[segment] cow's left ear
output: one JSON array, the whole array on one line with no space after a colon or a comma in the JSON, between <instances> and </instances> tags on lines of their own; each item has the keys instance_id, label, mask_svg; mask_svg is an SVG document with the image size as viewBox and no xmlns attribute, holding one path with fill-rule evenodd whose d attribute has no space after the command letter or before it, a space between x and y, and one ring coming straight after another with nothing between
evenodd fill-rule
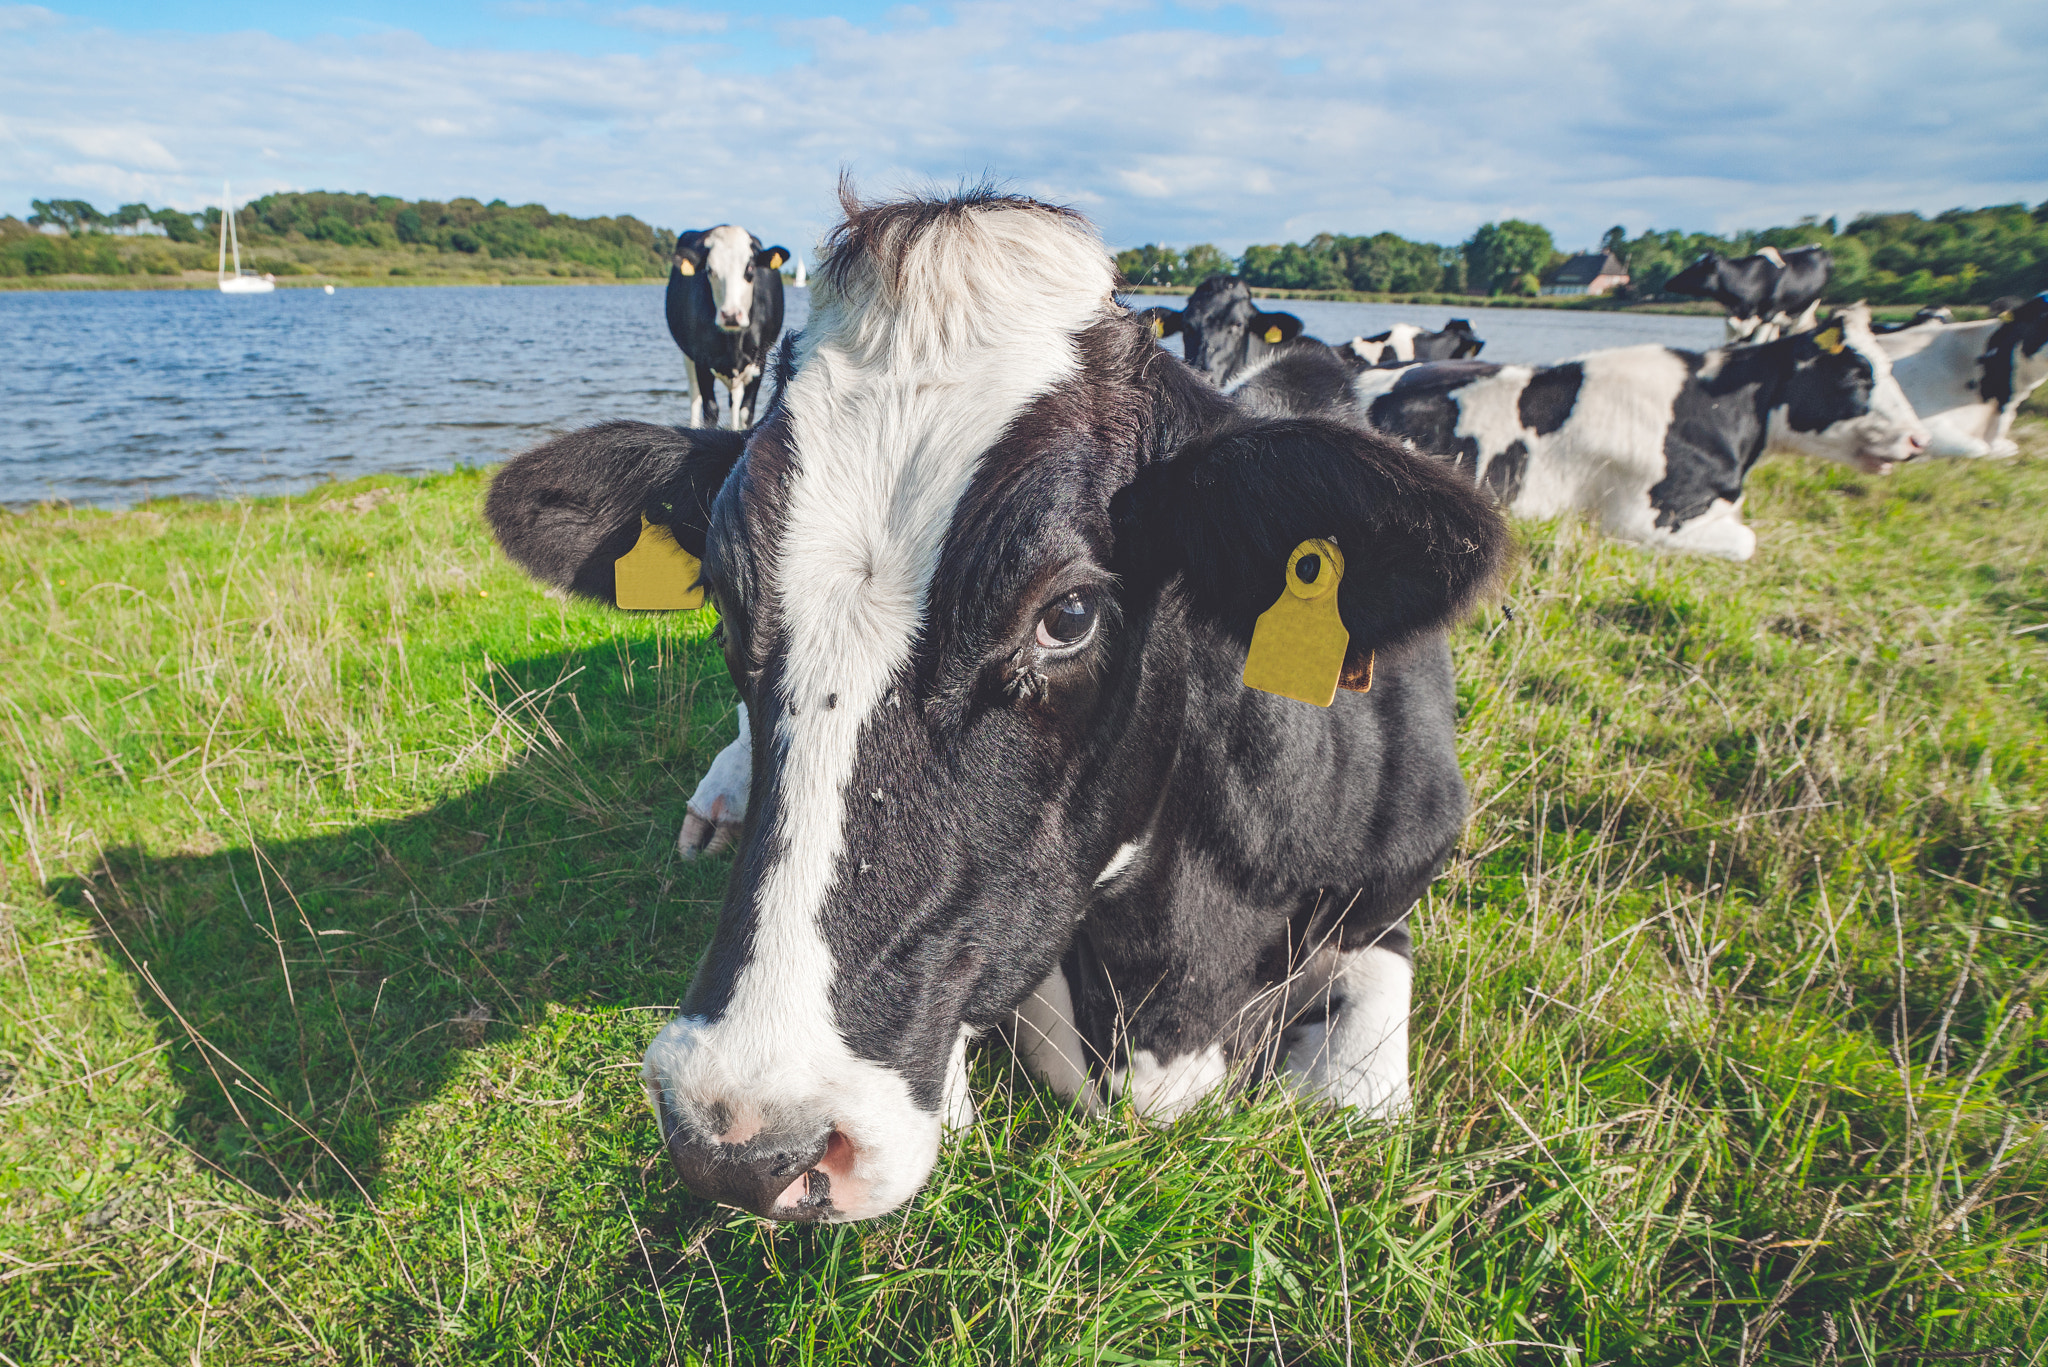
<instances>
[{"instance_id":1,"label":"cow's left ear","mask_svg":"<svg viewBox=\"0 0 2048 1367\"><path fill-rule=\"evenodd\" d=\"M713 502L744 447L747 433L710 428L675 428L621 420L564 435L516 456L495 476L485 501L485 516L508 556L536 579L579 595L618 605L617 561L636 548L648 524L661 527L692 557L703 559Z\"/></svg>"},{"instance_id":2,"label":"cow's left ear","mask_svg":"<svg viewBox=\"0 0 2048 1367\"><path fill-rule=\"evenodd\" d=\"M1344 558L1337 607L1348 634L1346 673L1361 674L1374 650L1396 645L1457 620L1498 581L1510 541L1500 514L1469 478L1386 437L1318 418L1234 422L1187 445L1170 459L1145 469L1114 501L1120 571L1132 584L1182 578L1192 611L1248 644L1257 617L1280 600L1295 548L1314 538L1334 542Z\"/></svg>"},{"instance_id":3,"label":"cow's left ear","mask_svg":"<svg viewBox=\"0 0 2048 1367\"><path fill-rule=\"evenodd\" d=\"M1254 312L1249 326L1253 335L1270 345L1275 345L1292 340L1302 334L1304 325L1296 315L1284 312Z\"/></svg>"},{"instance_id":4,"label":"cow's left ear","mask_svg":"<svg viewBox=\"0 0 2048 1367\"><path fill-rule=\"evenodd\" d=\"M787 249L781 246L775 246L756 252L756 264L771 270L779 270L792 257Z\"/></svg>"}]
</instances>

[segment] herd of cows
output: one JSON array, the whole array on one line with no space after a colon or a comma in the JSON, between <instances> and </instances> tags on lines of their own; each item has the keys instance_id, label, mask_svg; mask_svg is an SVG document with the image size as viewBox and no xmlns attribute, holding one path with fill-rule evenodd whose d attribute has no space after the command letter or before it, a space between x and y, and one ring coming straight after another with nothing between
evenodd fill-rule
<instances>
[{"instance_id":1,"label":"herd of cows","mask_svg":"<svg viewBox=\"0 0 2048 1367\"><path fill-rule=\"evenodd\" d=\"M1610 534L1650 546L1747 558L1755 537L1738 519L1744 476L1765 450L1785 447L1875 470L1923 456L2008 450L2012 409L2048 372L2048 295L2019 302L1985 325L1929 320L1881 334L1859 305L1820 320L1791 254L1695 267L1704 287L1730 293L1732 345L1702 353L1632 346L1545 366L1486 365L1468 324L1324 344L1223 276L1204 283L1181 310L1126 310L1102 242L1073 212L993 192L864 204L845 191L800 334L780 340L782 252L729 225L682 238L667 313L692 370L690 427L611 421L519 455L494 480L485 512L509 557L553 587L616 604L621 561L658 536L716 602L742 727L691 800L682 851L737 847L720 920L680 1011L646 1051L642 1076L673 1165L693 1192L780 1220L859 1220L891 1211L922 1187L947 1129L971 1123L967 1049L998 1037L1073 1105L1169 1120L1214 1091L1274 1079L1306 1098L1391 1116L1407 1108L1411 909L1454 847L1466 817L1447 631L1496 586L1509 543L1504 516L1590 512ZM1328 707L1247 686L1247 652L1283 607L1334 598ZM758 426L752 410L767 369L777 382ZM729 389L723 428L712 381Z\"/></svg>"}]
</instances>

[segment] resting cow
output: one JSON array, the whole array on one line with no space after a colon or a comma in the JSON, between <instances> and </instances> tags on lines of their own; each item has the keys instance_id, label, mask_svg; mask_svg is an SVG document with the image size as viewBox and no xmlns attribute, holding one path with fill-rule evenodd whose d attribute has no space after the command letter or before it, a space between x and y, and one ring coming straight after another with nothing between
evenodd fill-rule
<instances>
[{"instance_id":1,"label":"resting cow","mask_svg":"<svg viewBox=\"0 0 2048 1367\"><path fill-rule=\"evenodd\" d=\"M1813 330L1819 301L1830 279L1832 260L1826 249L1814 245L1781 253L1768 245L1749 257L1731 260L1709 252L1664 284L1665 293L1715 300L1728 310L1727 328L1729 342L1768 342L1786 334Z\"/></svg>"},{"instance_id":2,"label":"resting cow","mask_svg":"<svg viewBox=\"0 0 2048 1367\"><path fill-rule=\"evenodd\" d=\"M1859 305L1838 313L1820 332L1698 353L1650 345L1607 350L1546 367L1444 361L1353 376L1353 420L1408 439L1423 451L1451 460L1518 517L1547 518L1575 511L1592 513L1610 536L1648 546L1746 560L1754 553L1755 533L1739 520L1744 481L1756 461L1770 448L1804 452L1881 474L1917 453L1927 438L1869 330L1868 310ZM1229 390L1241 412L1278 416L1326 405L1333 367L1307 357L1281 358L1246 374Z\"/></svg>"},{"instance_id":3,"label":"resting cow","mask_svg":"<svg viewBox=\"0 0 2048 1367\"><path fill-rule=\"evenodd\" d=\"M1467 319L1450 319L1442 331L1432 333L1410 324L1397 324L1386 331L1371 337L1355 337L1348 343L1336 349L1340 356L1348 354L1364 367L1391 367L1425 361L1470 359L1478 356L1486 343L1475 335Z\"/></svg>"},{"instance_id":4,"label":"resting cow","mask_svg":"<svg viewBox=\"0 0 2048 1367\"><path fill-rule=\"evenodd\" d=\"M1959 324L1930 321L1876 337L1877 345L1891 357L1894 377L1931 434L1926 455L1952 457L2010 457L2019 451L2009 434L2019 407L2048 375L2048 292L2020 302L1996 319Z\"/></svg>"},{"instance_id":5,"label":"resting cow","mask_svg":"<svg viewBox=\"0 0 2048 1367\"><path fill-rule=\"evenodd\" d=\"M544 580L602 600L645 515L702 558L735 684L748 705L752 798L716 933L678 1014L647 1049L643 1078L673 1164L692 1191L781 1220L850 1220L883 1214L915 1194L933 1166L944 1126L971 1122L965 1055L969 1042L1001 1030L1049 1084L1086 1109L1127 1098L1145 1117L1173 1117L1216 1088L1274 1075L1309 1096L1389 1115L1407 1103L1408 912L1459 837L1467 802L1455 755L1455 697L1445 630L1497 577L1505 525L1469 482L1398 443L1334 421L1244 419L1114 302L1108 253L1072 212L990 193L862 206L849 193L812 284L812 315L764 422L751 436L620 422L563 437L514 459L493 483L486 510L509 555ZM1242 684L1253 620L1283 596L1288 573L1337 575L1344 669L1373 685L1318 708ZM1309 537L1333 540L1349 562L1309 565L1290 556Z\"/></svg>"},{"instance_id":6,"label":"resting cow","mask_svg":"<svg viewBox=\"0 0 2048 1367\"><path fill-rule=\"evenodd\" d=\"M1294 344L1298 338L1307 349L1329 350L1319 339L1301 338L1303 322L1292 313L1260 311L1253 302L1249 287L1239 276L1212 275L1198 286L1181 310L1153 306L1137 313L1138 320L1150 325L1156 337L1180 336L1186 361L1220 389L1242 369Z\"/></svg>"},{"instance_id":7,"label":"resting cow","mask_svg":"<svg viewBox=\"0 0 2048 1367\"><path fill-rule=\"evenodd\" d=\"M763 248L759 240L738 226L725 225L706 230L685 232L678 237L665 298L665 311L670 334L684 353L691 398L690 427L715 425L719 407L714 382L724 380L728 391L728 428L739 429L750 427L764 366L782 330L784 303L780 266L790 258L785 247Z\"/></svg>"}]
</instances>

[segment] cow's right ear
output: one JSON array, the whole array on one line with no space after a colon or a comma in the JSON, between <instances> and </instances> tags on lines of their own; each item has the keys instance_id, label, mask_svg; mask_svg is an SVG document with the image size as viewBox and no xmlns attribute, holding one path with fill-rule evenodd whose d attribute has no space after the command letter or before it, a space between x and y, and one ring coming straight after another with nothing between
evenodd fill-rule
<instances>
[{"instance_id":1,"label":"cow's right ear","mask_svg":"<svg viewBox=\"0 0 2048 1367\"><path fill-rule=\"evenodd\" d=\"M1139 311L1135 316L1138 321L1150 328L1154 336L1161 339L1182 332L1184 318L1180 310L1154 306Z\"/></svg>"},{"instance_id":2,"label":"cow's right ear","mask_svg":"<svg viewBox=\"0 0 2048 1367\"><path fill-rule=\"evenodd\" d=\"M1248 644L1256 619L1282 596L1292 552L1306 540L1333 540L1344 558L1337 605L1348 636L1346 671L1361 676L1373 650L1390 647L1452 623L1497 584L1510 540L1502 516L1466 475L1381 435L1320 419L1233 421L1143 471L1113 502L1119 570L1131 585L1182 578L1191 612Z\"/></svg>"},{"instance_id":3,"label":"cow's right ear","mask_svg":"<svg viewBox=\"0 0 2048 1367\"><path fill-rule=\"evenodd\" d=\"M1300 336L1304 329L1304 324L1298 316L1285 312L1254 312L1248 327L1253 336L1270 345L1276 345Z\"/></svg>"},{"instance_id":4,"label":"cow's right ear","mask_svg":"<svg viewBox=\"0 0 2048 1367\"><path fill-rule=\"evenodd\" d=\"M786 247L774 246L756 252L755 259L757 265L766 269L779 271L785 263L791 259L791 255Z\"/></svg>"},{"instance_id":5,"label":"cow's right ear","mask_svg":"<svg viewBox=\"0 0 2048 1367\"><path fill-rule=\"evenodd\" d=\"M485 515L506 554L536 579L579 595L616 605L615 562L637 545L644 518L668 529L682 548L701 560L716 496L742 451L748 434L721 429L669 427L619 420L561 436L517 456L495 476L485 501Z\"/></svg>"}]
</instances>

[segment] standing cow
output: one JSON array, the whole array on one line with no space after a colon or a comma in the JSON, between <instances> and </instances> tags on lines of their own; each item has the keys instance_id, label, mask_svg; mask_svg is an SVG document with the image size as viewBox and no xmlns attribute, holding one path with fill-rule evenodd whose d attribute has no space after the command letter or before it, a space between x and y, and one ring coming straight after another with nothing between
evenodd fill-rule
<instances>
[{"instance_id":1,"label":"standing cow","mask_svg":"<svg viewBox=\"0 0 2048 1367\"><path fill-rule=\"evenodd\" d=\"M935 1161L943 1127L971 1121L965 1054L971 1040L1008 1029L1029 1065L1083 1108L1126 1098L1146 1117L1171 1118L1217 1087L1276 1074L1305 1095L1389 1115L1407 1104L1408 910L1459 838L1467 803L1454 748L1456 702L1445 630L1495 580L1506 546L1503 522L1468 480L1398 443L1331 420L1244 418L1113 301L1111 260L1090 227L1072 212L993 193L863 206L848 193L813 286L813 312L771 410L753 436L616 422L559 438L512 461L493 484L486 510L507 553L545 581L602 599L646 515L703 558L735 684L748 704L752 799L716 934L680 1011L646 1051L643 1079L672 1162L694 1192L778 1219L843 1221L884 1214L916 1193ZM1252 623L1279 598L1334 580L1347 676L1374 682L1321 708L1245 687ZM1302 557L1311 537L1340 546L1345 560Z\"/></svg>"},{"instance_id":2,"label":"standing cow","mask_svg":"<svg viewBox=\"0 0 2048 1367\"><path fill-rule=\"evenodd\" d=\"M1405 437L1421 449L1452 461L1517 517L1548 518L1571 512L1591 512L1609 536L1647 546L1745 560L1754 553L1755 533L1739 519L1746 476L1766 450L1781 449L1827 458L1879 475L1919 452L1928 436L1891 374L1890 363L1870 331L1868 310L1859 304L1834 315L1822 329L1769 342L1698 353L1659 346L1619 347L1544 367L1448 362L1358 374L1354 384L1359 416L1374 429ZM1272 390L1287 380L1278 372L1247 381L1247 388ZM1261 402L1261 395L1246 395L1240 406Z\"/></svg>"},{"instance_id":3,"label":"standing cow","mask_svg":"<svg viewBox=\"0 0 2048 1367\"><path fill-rule=\"evenodd\" d=\"M782 330L784 303L780 268L790 255L784 247L763 248L760 240L738 226L726 225L687 233L678 236L665 298L666 319L672 336L685 355L691 399L690 427L715 426L718 410L715 380L724 380L728 391L728 428L738 430L751 426L763 368Z\"/></svg>"},{"instance_id":4,"label":"standing cow","mask_svg":"<svg viewBox=\"0 0 2048 1367\"><path fill-rule=\"evenodd\" d=\"M1784 252L1768 245L1749 257L1731 260L1710 251L1664 285L1665 293L1711 299L1728 309L1727 330L1730 343L1772 341L1785 334L1813 330L1820 300L1830 278L1832 258L1824 248L1811 246Z\"/></svg>"},{"instance_id":5,"label":"standing cow","mask_svg":"<svg viewBox=\"0 0 2048 1367\"><path fill-rule=\"evenodd\" d=\"M1877 344L1891 358L1893 373L1906 396L1931 433L1927 455L1946 457L2010 457L2019 451L2009 433L2020 405L2048 378L2048 292L2029 299L2010 301L2013 306L1991 320L1958 324L1931 319L1876 337Z\"/></svg>"}]
</instances>

